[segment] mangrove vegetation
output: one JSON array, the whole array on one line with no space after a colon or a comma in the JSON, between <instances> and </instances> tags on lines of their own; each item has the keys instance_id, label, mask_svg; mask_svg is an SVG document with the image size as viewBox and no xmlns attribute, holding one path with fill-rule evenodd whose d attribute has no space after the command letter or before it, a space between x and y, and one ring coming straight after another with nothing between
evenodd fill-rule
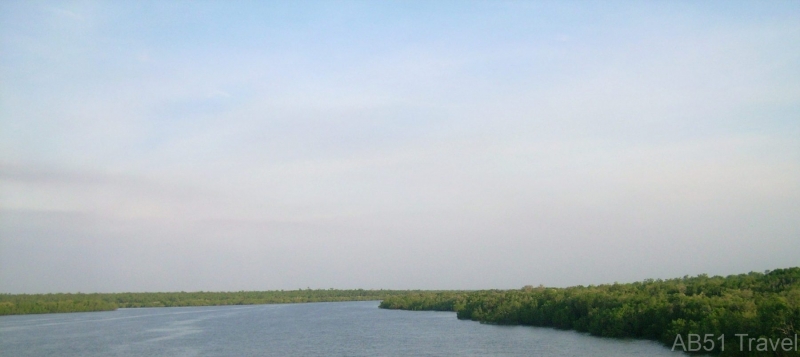
<instances>
[{"instance_id":1,"label":"mangrove vegetation","mask_svg":"<svg viewBox=\"0 0 800 357\"><path fill-rule=\"evenodd\" d=\"M380 304L380 308L414 310L448 310L457 312L457 318L495 324L540 326L575 330L605 337L652 339L688 352L709 353L721 355L798 356L797 337L800 327L800 268L789 268L760 273L755 272L725 277L703 275L665 280L648 280L633 283L553 288L527 286L518 290L494 290L459 293L440 292L405 294L389 297Z\"/></svg>"},{"instance_id":2,"label":"mangrove vegetation","mask_svg":"<svg viewBox=\"0 0 800 357\"><path fill-rule=\"evenodd\" d=\"M382 300L397 295L420 293L420 291L390 290L367 290L301 289L299 290L275 291L204 292L167 292L145 293L100 293L84 294L80 293L38 294L0 294L0 315L103 311L114 310L118 308L158 307L207 306L291 303Z\"/></svg>"}]
</instances>

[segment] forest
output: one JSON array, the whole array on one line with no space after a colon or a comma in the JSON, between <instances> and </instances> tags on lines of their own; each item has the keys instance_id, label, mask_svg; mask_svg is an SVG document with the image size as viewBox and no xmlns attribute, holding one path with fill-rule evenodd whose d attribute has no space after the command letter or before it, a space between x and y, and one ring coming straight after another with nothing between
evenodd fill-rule
<instances>
[{"instance_id":1,"label":"forest","mask_svg":"<svg viewBox=\"0 0 800 357\"><path fill-rule=\"evenodd\" d=\"M518 290L496 290L465 292L426 292L397 295L384 299L379 307L389 309L455 311L458 318L494 324L539 326L574 330L604 337L651 339L687 352L708 353L724 356L799 356L796 336L800 327L800 267L758 273L754 272L724 277L703 275L665 280L647 280L633 283L553 288L527 286ZM689 340L702 336L704 341L689 345Z\"/></svg>"},{"instance_id":2,"label":"forest","mask_svg":"<svg viewBox=\"0 0 800 357\"><path fill-rule=\"evenodd\" d=\"M198 306L237 305L319 302L350 301L383 300L392 296L419 293L419 291L391 290L367 290L301 289L299 290L275 291L204 292L166 292L144 293L98 293L84 294L80 293L40 294L0 294L0 315L51 313L101 311L114 310L118 308Z\"/></svg>"}]
</instances>

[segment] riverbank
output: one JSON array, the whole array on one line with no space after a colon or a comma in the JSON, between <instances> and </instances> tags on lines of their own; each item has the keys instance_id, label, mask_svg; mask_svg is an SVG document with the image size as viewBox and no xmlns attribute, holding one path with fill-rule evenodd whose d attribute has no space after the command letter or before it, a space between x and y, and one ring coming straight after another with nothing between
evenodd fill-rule
<instances>
[{"instance_id":1,"label":"riverbank","mask_svg":"<svg viewBox=\"0 0 800 357\"><path fill-rule=\"evenodd\" d=\"M494 290L463 293L424 293L395 296L386 299L381 303L380 308L412 310L448 310L457 312L457 318L495 324L543 326L587 332L595 336L650 339L687 352L710 353L722 355L758 355L799 356L795 344L787 351L780 344L767 345L767 350L756 349L760 342L793 339L800 328L800 268L789 268L763 273L754 272L726 277L702 275L665 280L649 280L626 284L612 284L563 288L528 287L518 290ZM756 338L752 348L732 342L741 334ZM727 337L728 344L721 343Z\"/></svg>"},{"instance_id":2,"label":"riverbank","mask_svg":"<svg viewBox=\"0 0 800 357\"><path fill-rule=\"evenodd\" d=\"M166 292L144 293L101 293L13 294L0 294L0 315L10 315L102 311L116 310L118 308L158 307L245 305L291 303L354 301L381 300L395 296L420 293L422 291L400 290L371 290L357 289L347 290L325 289L302 289L298 290L272 291L208 292Z\"/></svg>"}]
</instances>

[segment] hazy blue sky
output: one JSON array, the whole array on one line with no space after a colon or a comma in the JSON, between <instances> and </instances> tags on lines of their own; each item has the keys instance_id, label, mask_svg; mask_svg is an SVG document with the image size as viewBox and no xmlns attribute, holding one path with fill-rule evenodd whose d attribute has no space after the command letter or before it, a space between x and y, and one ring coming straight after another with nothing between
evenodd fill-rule
<instances>
[{"instance_id":1,"label":"hazy blue sky","mask_svg":"<svg viewBox=\"0 0 800 357\"><path fill-rule=\"evenodd\" d=\"M1 1L0 6L0 292L86 292L340 288L452 289L517 288L527 284L561 286L672 277L704 273L724 275L800 265L800 1L413 2L85 1Z\"/></svg>"}]
</instances>

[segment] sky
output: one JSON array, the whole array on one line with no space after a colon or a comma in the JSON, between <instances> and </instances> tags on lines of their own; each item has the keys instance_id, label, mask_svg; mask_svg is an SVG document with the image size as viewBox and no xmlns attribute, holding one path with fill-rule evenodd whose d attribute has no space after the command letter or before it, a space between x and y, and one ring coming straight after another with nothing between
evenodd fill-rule
<instances>
[{"instance_id":1,"label":"sky","mask_svg":"<svg viewBox=\"0 0 800 357\"><path fill-rule=\"evenodd\" d=\"M425 289L512 289L526 285L573 286L703 274L728 275L800 265L800 1L794 1L529 1L272 1L10 1L0 2L0 293L275 290L304 288Z\"/></svg>"}]
</instances>

